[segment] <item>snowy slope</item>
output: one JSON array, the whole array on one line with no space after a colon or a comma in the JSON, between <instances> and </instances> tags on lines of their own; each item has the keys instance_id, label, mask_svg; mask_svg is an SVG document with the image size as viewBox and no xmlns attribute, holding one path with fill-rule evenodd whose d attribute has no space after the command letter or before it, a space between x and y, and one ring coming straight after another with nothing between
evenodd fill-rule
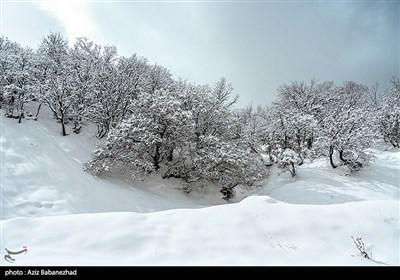
<instances>
[{"instance_id":1,"label":"snowy slope","mask_svg":"<svg viewBox=\"0 0 400 280\"><path fill-rule=\"evenodd\" d=\"M373 149L369 150L374 154L374 160L370 166L366 166L363 171L356 174L351 174L346 167L340 167L336 169L332 169L327 159L319 159L307 164L301 166L297 175L293 180L289 174L282 174L278 176L279 171L273 170L272 175L264 189L260 191L260 194L264 194L285 202L297 204L332 204L364 200L374 200L399 199L400 195L400 154L398 150L392 150L384 151L389 146L385 146L380 149Z\"/></svg>"},{"instance_id":2,"label":"snowy slope","mask_svg":"<svg viewBox=\"0 0 400 280\"><path fill-rule=\"evenodd\" d=\"M2 166L2 218L6 219L18 216L27 216L31 217L66 214L121 211L148 212L176 208L200 207L201 203L190 200L181 192L172 188L173 196L168 192L159 192L158 189L165 187L161 180L151 191L133 185L126 180L112 179L104 180L83 172L82 163L88 160L97 143L94 132L90 127L78 135L73 133L66 137L60 136L60 125L50 118L50 113L44 109L39 121L27 120L20 124L13 119L3 118L1 122Z\"/></svg>"},{"instance_id":3,"label":"snowy slope","mask_svg":"<svg viewBox=\"0 0 400 280\"><path fill-rule=\"evenodd\" d=\"M249 197L238 203L229 204L206 193L193 193L187 195L177 190L172 183L154 179L146 183L107 178L96 178L82 171L82 163L88 159L96 143L92 128L86 128L82 134L63 137L59 134L60 126L49 117L49 113L44 110L38 122L25 120L22 124L17 124L15 120L3 118L1 122L1 183L1 228L2 236L1 249L20 250L23 245L28 246L28 254L16 256L15 265L400 265L399 255L400 233L399 219L400 159L399 151L374 150L376 161L358 176L347 176L344 169L332 170L323 159L302 166L296 179L291 179L288 173L277 176L275 171L263 188L255 189L263 195ZM373 261L361 258L350 237L363 237L368 254L372 254ZM2 257L2 265L9 265ZM212 206L219 203L224 205Z\"/></svg>"}]
</instances>

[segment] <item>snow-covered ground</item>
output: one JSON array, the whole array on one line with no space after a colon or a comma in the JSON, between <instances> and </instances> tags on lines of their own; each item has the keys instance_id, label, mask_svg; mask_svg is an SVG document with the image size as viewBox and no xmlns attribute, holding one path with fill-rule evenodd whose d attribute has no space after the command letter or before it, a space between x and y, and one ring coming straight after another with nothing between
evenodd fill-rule
<instances>
[{"instance_id":1,"label":"snow-covered ground","mask_svg":"<svg viewBox=\"0 0 400 280\"><path fill-rule=\"evenodd\" d=\"M2 255L2 265L400 265L400 226L399 222L400 204L400 151L381 148L372 150L376 157L375 161L358 175L348 175L345 169L332 170L324 159L300 166L297 178L292 179L289 174L278 175L274 169L265 185L252 191L254 195L239 202L228 204L213 193L204 192L187 194L178 190L174 182L153 178L145 182L125 180L116 178L96 178L82 170L82 163L88 159L96 143L92 127L85 127L81 135L72 134L66 137L60 135L60 125L54 122L44 109L38 122L25 119L21 125L13 119L1 118L1 250L19 251L26 244L29 253L16 255L14 264L7 263ZM361 237L372 260L362 258L350 236ZM244 197L247 193L238 192L238 198Z\"/></svg>"}]
</instances>

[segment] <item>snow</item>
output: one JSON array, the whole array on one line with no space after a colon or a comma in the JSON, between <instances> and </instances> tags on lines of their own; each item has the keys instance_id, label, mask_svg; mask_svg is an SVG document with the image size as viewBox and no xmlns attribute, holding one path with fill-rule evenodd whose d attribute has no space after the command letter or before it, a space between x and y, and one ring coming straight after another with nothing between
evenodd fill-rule
<instances>
[{"instance_id":1,"label":"snow","mask_svg":"<svg viewBox=\"0 0 400 280\"><path fill-rule=\"evenodd\" d=\"M29 254L18 257L18 265L164 265L308 265L312 264L325 265L374 265L375 263L357 256L357 251L350 236L361 236L375 260L381 263L394 265L399 263L399 256L397 202L389 201L383 204L375 201L367 201L326 206L316 205L297 205L280 202L267 197L258 196L245 199L241 203L197 209L173 210L145 214L128 212L68 215L36 218L13 218L3 222L3 238L9 246L19 247L22 242L28 246Z\"/></svg>"},{"instance_id":2,"label":"snow","mask_svg":"<svg viewBox=\"0 0 400 280\"><path fill-rule=\"evenodd\" d=\"M167 192L156 191L164 186L161 181L151 190L133 186L126 180L111 178L104 180L83 172L82 163L88 160L95 147L96 140L91 129L84 131L78 135L74 134L64 137L60 135L61 126L47 117L50 113L43 109L42 116L37 122L28 120L18 125L13 119L3 118L2 123L2 169L3 173L2 182L2 220L17 216L26 216L31 217L85 213L126 211L147 212L176 208L201 207L201 203L190 201L181 191L173 190L176 195L172 196Z\"/></svg>"},{"instance_id":3,"label":"snow","mask_svg":"<svg viewBox=\"0 0 400 280\"><path fill-rule=\"evenodd\" d=\"M296 176L293 180L288 172L277 176L278 171L273 170L271 176L262 187L252 190L254 195L235 203L226 203L216 195L218 191L193 192L189 195L177 189L177 182L173 180L167 181L153 177L144 182L115 177L97 178L82 170L82 163L88 160L97 142L93 135L94 128L89 125L79 135L73 134L63 138L60 134L61 125L54 122L49 111L44 108L38 121L25 120L19 125L14 119L2 118L1 123L1 191L1 250L7 249L17 251L26 245L29 252L25 255L16 255L14 264L3 261L1 265L229 265L400 265L400 224L399 220L400 206L400 152L396 150L385 151L382 147L372 150L376 158L366 169L358 174L347 174L349 170L338 168L333 170L324 159L301 165ZM361 237L372 260L362 258L350 236ZM244 196L248 193L238 193L239 198Z\"/></svg>"},{"instance_id":4,"label":"snow","mask_svg":"<svg viewBox=\"0 0 400 280\"><path fill-rule=\"evenodd\" d=\"M371 149L376 158L371 166L367 166L362 172L351 174L347 168L341 167L333 170L326 159L319 159L302 166L294 180L288 173L279 175L280 170L273 170L272 175L268 182L268 187L261 191L261 193L285 202L297 204L332 204L363 200L383 200L398 199L400 196L400 178L399 174L400 170L400 155L399 151L387 151Z\"/></svg>"}]
</instances>

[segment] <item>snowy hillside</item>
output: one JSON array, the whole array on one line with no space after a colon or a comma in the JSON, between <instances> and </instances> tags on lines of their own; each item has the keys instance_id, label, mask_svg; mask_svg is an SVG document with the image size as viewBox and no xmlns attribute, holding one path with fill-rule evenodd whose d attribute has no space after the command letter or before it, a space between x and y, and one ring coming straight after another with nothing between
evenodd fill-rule
<instances>
[{"instance_id":1,"label":"snowy hillside","mask_svg":"<svg viewBox=\"0 0 400 280\"><path fill-rule=\"evenodd\" d=\"M1 214L2 248L17 251L26 245L29 252L25 255L17 255L14 265L400 265L400 227L399 223L400 153L397 149L384 151L384 146L372 151L377 158L359 174L349 176L347 169L332 169L325 159L302 165L295 180L287 173L279 175L274 170L264 186L253 190L254 195L239 202L229 204L214 195L193 192L188 195L176 189L173 182L154 178L146 182L131 182L127 180L95 177L82 170L82 163L87 161L97 141L90 127L85 127L81 134L64 137L60 135L60 125L51 120L49 111L43 110L39 122L24 120L20 125L13 119L1 118L1 191ZM362 258L350 236L361 237L372 260ZM3 259L1 265L12 265ZM244 197L246 193L239 193L238 197Z\"/></svg>"}]
</instances>

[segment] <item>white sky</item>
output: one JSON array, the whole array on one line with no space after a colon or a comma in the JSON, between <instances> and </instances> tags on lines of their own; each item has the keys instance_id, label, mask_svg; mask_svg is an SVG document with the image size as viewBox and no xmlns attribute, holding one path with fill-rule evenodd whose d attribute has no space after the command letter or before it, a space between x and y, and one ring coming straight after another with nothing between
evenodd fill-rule
<instances>
[{"instance_id":1,"label":"white sky","mask_svg":"<svg viewBox=\"0 0 400 280\"><path fill-rule=\"evenodd\" d=\"M296 80L309 80L315 76L318 80L332 80L338 83L348 80L354 80L368 84L378 82L385 86L390 77L399 74L399 25L400 5L398 1L282 1L231 1L208 2L200 1L72 1L57 0L43 1L13 1L1 0L1 12L2 34L23 45L36 47L49 31L60 31L72 41L74 37L85 36L97 43L117 46L120 54L127 56L136 53L170 69L175 78L180 77L199 83L213 83L223 76L232 83L236 94L240 94L240 105L255 104L267 104L275 99L277 86Z\"/></svg>"}]
</instances>

